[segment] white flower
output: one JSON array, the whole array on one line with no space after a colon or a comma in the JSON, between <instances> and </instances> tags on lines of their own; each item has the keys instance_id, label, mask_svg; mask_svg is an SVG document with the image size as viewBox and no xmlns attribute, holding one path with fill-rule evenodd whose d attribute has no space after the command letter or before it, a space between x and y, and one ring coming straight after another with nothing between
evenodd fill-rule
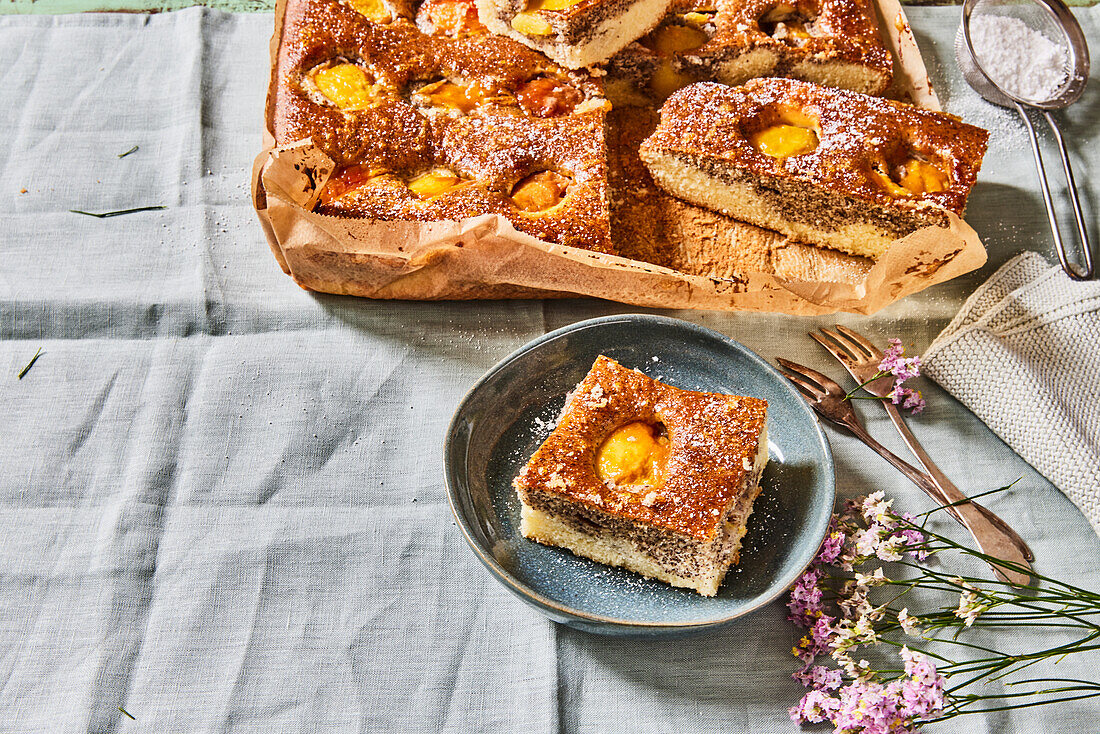
<instances>
[{"instance_id":1,"label":"white flower","mask_svg":"<svg viewBox=\"0 0 1100 734\"><path fill-rule=\"evenodd\" d=\"M903 630L908 634L912 636L921 636L922 631L918 623L918 619L909 614L907 608L903 608L898 615L898 621Z\"/></svg>"},{"instance_id":2,"label":"white flower","mask_svg":"<svg viewBox=\"0 0 1100 734\"><path fill-rule=\"evenodd\" d=\"M837 605L843 610L845 617L850 619L865 616L872 608L868 600L868 587L857 584L853 581L847 581L837 601Z\"/></svg>"},{"instance_id":3,"label":"white flower","mask_svg":"<svg viewBox=\"0 0 1100 734\"><path fill-rule=\"evenodd\" d=\"M873 628L873 624L868 617L861 617L854 623L849 620L843 621L834 627L835 635L829 642L834 658L838 660L847 654L848 650L858 646L875 644L878 640Z\"/></svg>"},{"instance_id":4,"label":"white flower","mask_svg":"<svg viewBox=\"0 0 1100 734\"><path fill-rule=\"evenodd\" d=\"M899 561L902 557L902 552L906 546L906 542L904 538L898 536L894 536L879 544L876 550L877 556L884 561Z\"/></svg>"},{"instance_id":5,"label":"white flower","mask_svg":"<svg viewBox=\"0 0 1100 734\"><path fill-rule=\"evenodd\" d=\"M980 600L977 594L977 588L957 577L951 580L964 589L960 597L960 604L955 613L956 617L963 619L966 627L971 627L976 619L989 608L989 604Z\"/></svg>"},{"instance_id":6,"label":"white flower","mask_svg":"<svg viewBox=\"0 0 1100 734\"><path fill-rule=\"evenodd\" d=\"M858 555L867 557L874 556L882 540L882 534L880 531L880 526L873 525L867 529L858 531L853 538L855 550Z\"/></svg>"},{"instance_id":7,"label":"white flower","mask_svg":"<svg viewBox=\"0 0 1100 734\"><path fill-rule=\"evenodd\" d=\"M889 517L890 510L893 500L884 500L885 495L883 491L877 491L867 496L864 500L862 507L862 512L865 519L868 523L886 524L892 522Z\"/></svg>"},{"instance_id":8,"label":"white flower","mask_svg":"<svg viewBox=\"0 0 1100 734\"><path fill-rule=\"evenodd\" d=\"M859 572L855 572L855 583L860 586L871 587L884 585L888 580L885 576L882 568L878 566L872 574L863 574Z\"/></svg>"},{"instance_id":9,"label":"white flower","mask_svg":"<svg viewBox=\"0 0 1100 734\"><path fill-rule=\"evenodd\" d=\"M865 615L857 619L854 627L854 631L857 637L868 644L872 644L878 640L874 630L872 621L869 615Z\"/></svg>"}]
</instances>

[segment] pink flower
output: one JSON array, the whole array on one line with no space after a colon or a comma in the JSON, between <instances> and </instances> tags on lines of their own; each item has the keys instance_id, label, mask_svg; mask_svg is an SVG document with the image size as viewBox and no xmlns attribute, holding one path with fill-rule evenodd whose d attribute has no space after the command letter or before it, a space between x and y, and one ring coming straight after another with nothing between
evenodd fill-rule
<instances>
[{"instance_id":1,"label":"pink flower","mask_svg":"<svg viewBox=\"0 0 1100 734\"><path fill-rule=\"evenodd\" d=\"M834 564L840 556L843 549L846 538L844 533L834 529L826 538L814 562L827 565Z\"/></svg>"},{"instance_id":2,"label":"pink flower","mask_svg":"<svg viewBox=\"0 0 1100 734\"><path fill-rule=\"evenodd\" d=\"M918 377L920 373L921 361L920 357L904 358L904 348L900 340L892 337L889 341L889 345L879 366L879 370L893 375L899 384L913 378Z\"/></svg>"},{"instance_id":3,"label":"pink flower","mask_svg":"<svg viewBox=\"0 0 1100 734\"><path fill-rule=\"evenodd\" d=\"M805 627L810 627L824 612L822 605L823 595L821 584L823 574L817 567L812 565L799 578L791 590L788 606L789 611L788 620Z\"/></svg>"},{"instance_id":4,"label":"pink flower","mask_svg":"<svg viewBox=\"0 0 1100 734\"><path fill-rule=\"evenodd\" d=\"M917 550L911 550L918 560L923 561L928 557L927 551L920 547L924 545L927 541L926 537L916 526L916 520L910 513L904 513L899 517L904 521L894 532L895 535L904 539L906 545Z\"/></svg>"},{"instance_id":5,"label":"pink flower","mask_svg":"<svg viewBox=\"0 0 1100 734\"><path fill-rule=\"evenodd\" d=\"M899 713L899 701L892 695L892 691L878 683L854 683L844 687L839 694L840 703L833 722L837 731L863 732L865 734L890 734L904 730L898 725L902 723Z\"/></svg>"},{"instance_id":6,"label":"pink flower","mask_svg":"<svg viewBox=\"0 0 1100 734\"><path fill-rule=\"evenodd\" d=\"M803 686L817 690L834 690L840 687L842 683L842 676L839 670L827 668L820 665L807 665L792 675L794 679L799 681Z\"/></svg>"},{"instance_id":7,"label":"pink flower","mask_svg":"<svg viewBox=\"0 0 1100 734\"><path fill-rule=\"evenodd\" d=\"M836 633L834 627L835 618L822 614L812 625L808 634L803 636L792 649L792 653L806 664L811 663L816 656L829 651Z\"/></svg>"},{"instance_id":8,"label":"pink flower","mask_svg":"<svg viewBox=\"0 0 1100 734\"><path fill-rule=\"evenodd\" d=\"M894 375L895 385L893 390L887 397L896 405L900 405L905 409L910 410L917 415L925 409L925 402L920 392L904 386L905 382L919 376L922 363L919 356L908 358L904 358L904 348L899 339L892 338L879 366L879 371L884 374Z\"/></svg>"},{"instance_id":9,"label":"pink flower","mask_svg":"<svg viewBox=\"0 0 1100 734\"><path fill-rule=\"evenodd\" d=\"M901 683L902 698L906 715L914 719L934 719L943 709L946 678L937 672L936 666L928 657L918 652L910 651L907 647L903 647L900 654L904 662L907 679Z\"/></svg>"},{"instance_id":10,"label":"pink flower","mask_svg":"<svg viewBox=\"0 0 1100 734\"><path fill-rule=\"evenodd\" d=\"M839 706L839 701L820 690L810 690L801 700L798 705L789 709L789 713L792 720L799 723L819 723L826 720L832 720Z\"/></svg>"},{"instance_id":11,"label":"pink flower","mask_svg":"<svg viewBox=\"0 0 1100 734\"><path fill-rule=\"evenodd\" d=\"M910 410L915 414L922 413L926 405L925 400L920 392L907 387L903 387L900 382L895 384L895 389L887 396L893 404L898 405L900 404L902 408Z\"/></svg>"}]
</instances>

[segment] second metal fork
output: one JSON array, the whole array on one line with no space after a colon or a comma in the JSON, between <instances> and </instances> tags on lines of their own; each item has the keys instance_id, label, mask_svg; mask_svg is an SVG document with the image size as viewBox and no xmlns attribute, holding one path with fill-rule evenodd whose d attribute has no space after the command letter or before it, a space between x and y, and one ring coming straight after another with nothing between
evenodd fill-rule
<instances>
[{"instance_id":1,"label":"second metal fork","mask_svg":"<svg viewBox=\"0 0 1100 734\"><path fill-rule=\"evenodd\" d=\"M881 372L879 367L885 357L884 353L863 335L841 325L836 325L835 331L824 329L809 335L835 357L855 380L870 394L883 398L890 398L894 389L894 378L889 375L876 378ZM967 501L967 497L944 473L933 461L908 427L898 407L889 400L880 400L895 427L920 464L932 478L943 494L942 503L947 504ZM989 520L1013 538L1013 542L1019 547L1028 561L1034 560L1034 555L1023 539L997 515L978 503L973 503Z\"/></svg>"},{"instance_id":2,"label":"second metal fork","mask_svg":"<svg viewBox=\"0 0 1100 734\"><path fill-rule=\"evenodd\" d=\"M867 433L855 413L850 401L845 399L847 394L839 384L819 372L783 359L778 359L779 364L789 372L787 376L800 390L817 413L831 421L845 427L881 455L924 491L942 503L944 499L941 490L931 478L892 453ZM962 496L962 504L949 505L948 509L968 530L983 553L1004 563L991 562L990 566L1001 580L1024 587L1030 580L1028 560L1011 535L989 520L974 503Z\"/></svg>"}]
</instances>

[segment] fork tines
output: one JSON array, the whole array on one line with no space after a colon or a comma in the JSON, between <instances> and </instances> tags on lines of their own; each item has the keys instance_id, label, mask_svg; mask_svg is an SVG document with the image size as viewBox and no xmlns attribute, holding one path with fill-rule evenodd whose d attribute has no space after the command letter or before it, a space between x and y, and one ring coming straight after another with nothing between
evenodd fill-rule
<instances>
[{"instance_id":1,"label":"fork tines","mask_svg":"<svg viewBox=\"0 0 1100 734\"><path fill-rule=\"evenodd\" d=\"M882 353L871 342L861 335L841 325L836 325L836 331L823 328L818 332L810 332L809 336L830 352L837 359L843 362L866 362L882 360Z\"/></svg>"},{"instance_id":2,"label":"fork tines","mask_svg":"<svg viewBox=\"0 0 1100 734\"><path fill-rule=\"evenodd\" d=\"M840 389L839 385L825 375L812 369L785 359L777 357L776 360L784 369L793 374L786 374L787 378L811 397L820 398L828 392L831 386Z\"/></svg>"}]
</instances>

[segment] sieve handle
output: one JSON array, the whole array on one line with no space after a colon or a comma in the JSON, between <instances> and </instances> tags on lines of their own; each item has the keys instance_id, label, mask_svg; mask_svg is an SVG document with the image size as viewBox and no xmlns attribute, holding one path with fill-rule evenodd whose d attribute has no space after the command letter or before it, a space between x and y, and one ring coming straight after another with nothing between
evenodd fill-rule
<instances>
[{"instance_id":1,"label":"sieve handle","mask_svg":"<svg viewBox=\"0 0 1100 734\"><path fill-rule=\"evenodd\" d=\"M1062 264L1064 269L1070 277L1079 280L1086 280L1091 279L1095 276L1091 255L1091 248L1077 189L1067 149L1061 132L1055 120L1048 110L1044 110L1043 114L1055 137L1058 146L1064 169L1082 250L1082 260L1085 269L1082 273L1074 268L1067 268L1064 260Z\"/></svg>"},{"instance_id":2,"label":"sieve handle","mask_svg":"<svg viewBox=\"0 0 1100 734\"><path fill-rule=\"evenodd\" d=\"M1027 127L1051 229L1060 263L1065 273L1073 280L1089 280L1095 276L1090 248L1090 244L1079 200L1078 192L1073 175L1069 157L1060 129L1049 112L1044 111L1044 115L1056 139L1066 175L1069 192L1074 211L1081 248L1081 261L1084 266L1083 271L1070 262L1060 231L1036 133L1030 118L1021 104L1013 101L1014 106Z\"/></svg>"}]
</instances>

